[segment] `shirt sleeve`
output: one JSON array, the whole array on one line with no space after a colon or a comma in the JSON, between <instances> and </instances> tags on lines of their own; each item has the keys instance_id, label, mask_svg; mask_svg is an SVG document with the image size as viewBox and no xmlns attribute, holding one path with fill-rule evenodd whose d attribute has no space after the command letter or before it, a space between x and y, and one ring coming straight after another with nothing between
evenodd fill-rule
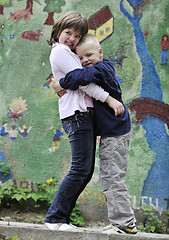
<instances>
[{"instance_id":1,"label":"shirt sleeve","mask_svg":"<svg viewBox=\"0 0 169 240\"><path fill-rule=\"evenodd\" d=\"M52 68L56 71L61 71L64 75L73 70L76 69L82 68L80 61L76 55L72 52L63 46L57 46L53 49L52 53L50 57L50 61Z\"/></svg>"},{"instance_id":2,"label":"shirt sleeve","mask_svg":"<svg viewBox=\"0 0 169 240\"><path fill-rule=\"evenodd\" d=\"M87 86L79 86L80 89L91 97L95 98L96 100L100 100L101 102L105 102L107 98L109 95L109 93L105 91L104 90L104 89L97 85L93 83L90 83L92 84L88 84Z\"/></svg>"}]
</instances>

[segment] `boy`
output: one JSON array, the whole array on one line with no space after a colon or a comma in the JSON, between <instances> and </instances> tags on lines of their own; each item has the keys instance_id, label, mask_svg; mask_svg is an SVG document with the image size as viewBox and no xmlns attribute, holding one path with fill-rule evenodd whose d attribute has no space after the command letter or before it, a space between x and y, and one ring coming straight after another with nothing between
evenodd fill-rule
<instances>
[{"instance_id":1,"label":"boy","mask_svg":"<svg viewBox=\"0 0 169 240\"><path fill-rule=\"evenodd\" d=\"M127 188L124 183L127 169L128 157L128 151L131 125L128 110L122 101L121 94L122 96L121 90L115 75L115 71L112 63L108 60L103 60L103 51L96 37L90 34L86 34L79 43L76 48L76 52L80 58L83 69L77 69L68 73L64 78L60 79L60 86L64 89L76 90L80 85L83 86L90 84L92 82L100 86L114 98L122 103L125 110L123 114L117 116L116 112L105 103L93 99L94 103L96 119L96 135L101 136L100 141L99 151L100 159L100 181L107 201L108 217L111 224L103 229L108 232L136 234L137 230L134 220L134 213L131 207ZM54 89L56 90L54 83Z\"/></svg>"}]
</instances>

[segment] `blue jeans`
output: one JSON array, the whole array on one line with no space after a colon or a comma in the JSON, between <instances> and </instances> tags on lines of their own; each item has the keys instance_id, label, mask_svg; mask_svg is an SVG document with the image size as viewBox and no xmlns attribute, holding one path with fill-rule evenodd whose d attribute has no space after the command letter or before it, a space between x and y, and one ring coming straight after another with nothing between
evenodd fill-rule
<instances>
[{"instance_id":1,"label":"blue jeans","mask_svg":"<svg viewBox=\"0 0 169 240\"><path fill-rule=\"evenodd\" d=\"M45 222L52 223L69 223L71 214L78 198L81 192L82 192L93 175L95 158L95 143L96 145L94 130L94 111L90 109L86 113L78 112L72 116L62 120L63 127L69 138L71 149L72 162L70 171L66 175L61 183L53 201L50 207L46 217Z\"/></svg>"},{"instance_id":2,"label":"blue jeans","mask_svg":"<svg viewBox=\"0 0 169 240\"><path fill-rule=\"evenodd\" d=\"M161 57L162 63L160 64L165 65L167 64L168 56L168 51L166 50L167 51L162 50L161 53Z\"/></svg>"}]
</instances>

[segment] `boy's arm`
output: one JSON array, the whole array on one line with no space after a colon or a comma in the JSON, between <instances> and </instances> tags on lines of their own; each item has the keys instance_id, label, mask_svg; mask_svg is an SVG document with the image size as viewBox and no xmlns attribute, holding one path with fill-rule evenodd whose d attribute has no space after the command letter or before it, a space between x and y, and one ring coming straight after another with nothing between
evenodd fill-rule
<instances>
[{"instance_id":1,"label":"boy's arm","mask_svg":"<svg viewBox=\"0 0 169 240\"><path fill-rule=\"evenodd\" d=\"M64 78L62 78L58 81L57 79L53 79L52 82L52 86L54 89L56 93L64 89L67 89L75 91L76 90L80 87L78 86L85 86L93 82L95 82L96 83L98 79L100 81L99 77L101 77L101 73L95 67L90 67L90 70L89 67L85 67L81 69L75 69L67 73Z\"/></svg>"},{"instance_id":2,"label":"boy's arm","mask_svg":"<svg viewBox=\"0 0 169 240\"><path fill-rule=\"evenodd\" d=\"M91 97L95 98L97 100L101 100L99 101L105 102L114 110L115 114L116 117L124 112L124 108L123 104L112 97L100 87L94 84L89 84L86 86L80 86L81 90L85 92ZM57 80L54 80L52 85L56 92L65 91L64 89L60 90L60 85ZM59 94L61 97L62 95L61 93L61 95Z\"/></svg>"},{"instance_id":3,"label":"boy's arm","mask_svg":"<svg viewBox=\"0 0 169 240\"><path fill-rule=\"evenodd\" d=\"M80 89L91 97L95 98L96 100L100 100L101 102L105 102L109 95L109 93L104 90L104 89L97 85L93 83L92 83L85 86L79 86ZM63 91L65 91L60 85L58 81L59 80L53 79L52 86L57 94L60 96L62 96L66 93L64 92ZM63 94L61 93L63 92Z\"/></svg>"},{"instance_id":4,"label":"boy's arm","mask_svg":"<svg viewBox=\"0 0 169 240\"><path fill-rule=\"evenodd\" d=\"M115 116L117 116L123 114L125 110L123 104L114 98L109 95L105 102L110 106L108 107L110 107L114 110L115 114Z\"/></svg>"},{"instance_id":5,"label":"boy's arm","mask_svg":"<svg viewBox=\"0 0 169 240\"><path fill-rule=\"evenodd\" d=\"M64 78L61 78L59 82L61 87L65 89L76 90L77 90L79 86L85 86L93 82L96 83L102 79L102 75L98 68L95 66L91 67L85 67L81 69L76 69L66 74Z\"/></svg>"},{"instance_id":6,"label":"boy's arm","mask_svg":"<svg viewBox=\"0 0 169 240\"><path fill-rule=\"evenodd\" d=\"M125 110L123 104L119 101L112 97L105 91L102 88L95 84L92 83L86 86L79 86L80 89L85 92L91 97L95 98L96 100L100 100L102 102L106 102L109 106L110 107L114 110L115 114L115 116L121 115L124 111Z\"/></svg>"}]
</instances>

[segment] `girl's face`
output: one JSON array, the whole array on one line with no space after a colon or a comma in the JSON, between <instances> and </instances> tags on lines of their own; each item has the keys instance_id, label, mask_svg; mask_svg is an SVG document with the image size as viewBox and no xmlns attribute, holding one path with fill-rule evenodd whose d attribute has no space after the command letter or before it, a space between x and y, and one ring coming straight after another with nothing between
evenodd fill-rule
<instances>
[{"instance_id":1,"label":"girl's face","mask_svg":"<svg viewBox=\"0 0 169 240\"><path fill-rule=\"evenodd\" d=\"M67 45L71 50L74 50L77 45L79 42L82 36L80 35L79 31L75 31L74 28L67 28L69 29L64 29L61 33L59 37L59 43Z\"/></svg>"}]
</instances>

